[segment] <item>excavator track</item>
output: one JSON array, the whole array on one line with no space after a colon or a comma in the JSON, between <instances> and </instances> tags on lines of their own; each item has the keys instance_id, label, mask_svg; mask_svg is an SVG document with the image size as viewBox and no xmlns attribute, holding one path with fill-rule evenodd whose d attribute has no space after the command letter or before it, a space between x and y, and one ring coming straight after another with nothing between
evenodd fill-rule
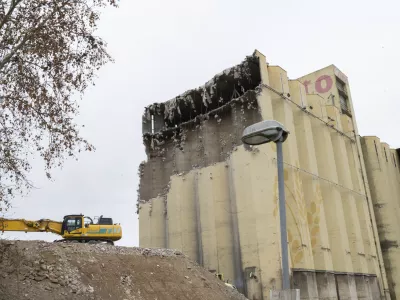
<instances>
[{"instance_id":1,"label":"excavator track","mask_svg":"<svg viewBox=\"0 0 400 300\"><path fill-rule=\"evenodd\" d=\"M79 243L96 244L105 244L114 245L114 242L110 240L90 240L70 239L69 240L65 239L61 239L59 240L54 240L55 243Z\"/></svg>"}]
</instances>

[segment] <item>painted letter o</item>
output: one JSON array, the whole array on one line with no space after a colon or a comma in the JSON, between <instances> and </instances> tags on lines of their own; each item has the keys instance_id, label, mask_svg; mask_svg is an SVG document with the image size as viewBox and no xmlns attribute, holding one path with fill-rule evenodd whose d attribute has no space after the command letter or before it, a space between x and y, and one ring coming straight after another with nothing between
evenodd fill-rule
<instances>
[{"instance_id":1,"label":"painted letter o","mask_svg":"<svg viewBox=\"0 0 400 300\"><path fill-rule=\"evenodd\" d=\"M315 88L318 93L325 93L329 91L332 88L333 82L331 77L327 75L321 75L317 80L315 84ZM322 87L322 81L324 81L326 82L326 86L324 87Z\"/></svg>"}]
</instances>

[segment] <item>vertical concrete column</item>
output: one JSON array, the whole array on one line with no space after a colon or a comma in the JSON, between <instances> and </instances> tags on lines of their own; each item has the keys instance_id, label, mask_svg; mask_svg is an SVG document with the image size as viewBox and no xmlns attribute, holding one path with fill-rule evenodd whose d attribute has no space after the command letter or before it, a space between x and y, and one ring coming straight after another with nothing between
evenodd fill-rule
<instances>
[{"instance_id":1,"label":"vertical concrete column","mask_svg":"<svg viewBox=\"0 0 400 300\"><path fill-rule=\"evenodd\" d=\"M354 188L350 168L350 164L345 143L345 139L347 138L336 131L332 130L331 135L335 160L336 164L336 168L338 175L338 183L349 190L342 189L341 196L343 204L345 220L347 225L347 229L351 254L353 265L353 273L367 273L368 269L360 225L356 201L360 201L353 192ZM328 111L327 109L328 117L333 119L340 120L340 116L339 109L332 105ZM343 124L339 121L336 128L343 132L341 124Z\"/></svg>"},{"instance_id":2,"label":"vertical concrete column","mask_svg":"<svg viewBox=\"0 0 400 300\"><path fill-rule=\"evenodd\" d=\"M151 203L147 202L145 203L141 203L139 206L139 245L140 247L147 248L151 247L150 224L150 204Z\"/></svg>"},{"instance_id":3,"label":"vertical concrete column","mask_svg":"<svg viewBox=\"0 0 400 300\"><path fill-rule=\"evenodd\" d=\"M377 224L370 191L369 180L367 174L363 152L357 124L356 117L353 105L350 87L348 85L347 91L349 102L348 102L351 112L352 116L352 127L354 128L354 132L356 141L356 148L359 159L363 185L365 186L365 193L367 196L367 205L370 218L372 226L372 232L375 242L374 241L377 257L374 259L378 265L379 270L378 279L381 294L388 299L390 299L390 296L388 292L388 283L385 269L383 259L382 250L378 241L379 240ZM369 280L369 284L375 284L376 281ZM346 84L349 84L348 79Z\"/></svg>"},{"instance_id":4,"label":"vertical concrete column","mask_svg":"<svg viewBox=\"0 0 400 300\"><path fill-rule=\"evenodd\" d=\"M372 293L370 293L369 285L368 281L368 277L364 275L356 275L355 278L356 285L357 291L357 296L359 300L363 299L364 300L374 300ZM379 296L378 300L380 298Z\"/></svg>"},{"instance_id":5,"label":"vertical concrete column","mask_svg":"<svg viewBox=\"0 0 400 300\"><path fill-rule=\"evenodd\" d=\"M396 208L396 214L399 225L400 223L400 201L396 200L400 198L399 187L399 186L396 179L396 174L394 171L394 166L393 155L392 157L390 146L386 143L381 143L382 147L385 154L385 158L386 176L388 181L391 188L390 191L390 198ZM400 240L400 232L398 235L398 239ZM386 159L387 156L387 161Z\"/></svg>"},{"instance_id":6,"label":"vertical concrete column","mask_svg":"<svg viewBox=\"0 0 400 300\"><path fill-rule=\"evenodd\" d=\"M216 120L210 115L210 119L203 122L202 125L201 135L199 137L203 142L204 147L205 163L207 165L211 164L220 160L221 147L222 147L219 136L219 127ZM221 121L226 123L226 120Z\"/></svg>"},{"instance_id":7,"label":"vertical concrete column","mask_svg":"<svg viewBox=\"0 0 400 300\"><path fill-rule=\"evenodd\" d=\"M148 170L152 173L149 174L151 185L150 191L150 195L149 199L154 198L163 191L163 189L168 182L169 172L171 172L173 168L172 163L172 156L170 153L166 158L165 162L162 161L161 157L157 157L153 158L148 162L149 166Z\"/></svg>"},{"instance_id":8,"label":"vertical concrete column","mask_svg":"<svg viewBox=\"0 0 400 300\"><path fill-rule=\"evenodd\" d=\"M278 193L277 170L276 163L272 162L272 158L276 157L276 151L273 144L266 144L258 147L254 147L250 153L240 146L239 150L233 153L231 163L240 163L235 157L239 157L244 154L247 160L250 164L246 166L250 172L242 174L249 179L250 184L242 183L241 186L247 190L249 189L254 190L250 197L243 195L243 191L235 190L239 224L239 228L242 232L240 241L242 252L243 268L245 275L250 274L253 269L251 264L246 263L246 254L249 250L242 238L244 233L242 226L248 222L241 222L242 211L247 211L249 198L254 206L254 216L256 227L256 237L258 241L258 245L260 272L258 278L245 278L247 285L252 286L258 281L262 284L263 295L267 297L270 289L282 289L282 270L280 252L280 235L278 207ZM272 119L272 110L271 93L264 85L257 99L258 106L263 120ZM264 55L257 52L255 53L259 58L261 78L263 84L269 85L269 77L266 59ZM232 168L234 180L240 180L237 173ZM250 295L246 296L251 299ZM247 174L251 174L250 178Z\"/></svg>"},{"instance_id":9,"label":"vertical concrete column","mask_svg":"<svg viewBox=\"0 0 400 300\"><path fill-rule=\"evenodd\" d=\"M183 148L182 150L178 148L175 149L175 162L177 166L178 173L184 172L203 165L205 161L204 154L204 146L202 137L203 135L202 124L192 124L185 126L183 135L184 141L182 142Z\"/></svg>"},{"instance_id":10,"label":"vertical concrete column","mask_svg":"<svg viewBox=\"0 0 400 300\"><path fill-rule=\"evenodd\" d=\"M232 211L236 211L236 218L233 222L233 229L238 231L240 250L242 276L237 277L242 279L243 288L246 295L249 299L262 299L263 295L268 295L269 289L281 289L281 264L279 256L279 239L277 233L277 219L269 217L276 205L276 200L272 195L274 178L271 174L271 167L268 163L268 158L272 160L272 149L268 147L261 147L263 155L257 155L258 160L254 159L255 152L246 151L243 145L231 154L229 162L231 200L234 205ZM271 100L267 89L263 86L262 91L257 100L261 115L263 119L268 119L271 114ZM256 53L259 57L260 63L260 70L263 82L268 83L268 73L266 69L266 61L263 55ZM244 128L238 129L240 135ZM236 235L234 231L233 237L235 241ZM254 164L257 168L253 169ZM276 166L274 170L276 175Z\"/></svg>"},{"instance_id":11,"label":"vertical concrete column","mask_svg":"<svg viewBox=\"0 0 400 300\"><path fill-rule=\"evenodd\" d=\"M269 278L264 278L264 274L261 274L259 245L258 234L258 214L265 210L261 207L257 207L254 201L255 196L252 195L255 193L251 178L250 155L244 149L241 145L237 151L233 153L230 160L229 167L232 173L232 180L234 181L229 183L234 190L237 216L238 233L240 241L240 253L242 261L242 272L249 268L254 268L254 274L262 281ZM242 275L244 282L240 283L243 287L245 294L248 298L261 299L262 295L262 286L260 282L257 284L252 284L247 276ZM276 255L277 253L272 254Z\"/></svg>"},{"instance_id":12,"label":"vertical concrete column","mask_svg":"<svg viewBox=\"0 0 400 300\"><path fill-rule=\"evenodd\" d=\"M230 185L234 190L238 228L240 239L240 247L242 266L246 295L249 299L264 299L261 297L268 295L270 289L281 289L281 259L279 254L280 244L279 239L277 211L277 183L276 164L272 162L272 157L267 154L270 150L269 145L263 145L252 151L246 151L242 145L237 151L233 152L228 166L232 173L232 181Z\"/></svg>"},{"instance_id":13,"label":"vertical concrete column","mask_svg":"<svg viewBox=\"0 0 400 300\"><path fill-rule=\"evenodd\" d=\"M326 220L328 227L329 239L330 241L334 271L349 272L353 272L352 260L350 254L347 230L344 216L343 205L340 193L335 185L325 181L320 180ZM312 131L316 153L318 168L318 172L320 176L334 183L338 183L338 177L336 169L336 165L332 142L330 135L330 131L324 123L314 117L312 120ZM352 299L357 297L354 280L346 277L345 279L341 278L338 282L339 297L351 295ZM325 109L321 105L321 98L317 95L308 95L307 100L309 104L313 107L312 112L319 116L320 113L326 113Z\"/></svg>"},{"instance_id":14,"label":"vertical concrete column","mask_svg":"<svg viewBox=\"0 0 400 300\"><path fill-rule=\"evenodd\" d=\"M196 164L199 158L198 153L196 149L199 142L198 137L198 129L193 130L192 127L194 128L193 124L190 126L188 125L184 127L181 127L179 131L176 131L174 145L173 149L169 150L171 151L173 156L175 171L178 174L183 172L187 172L192 169L192 165Z\"/></svg>"},{"instance_id":15,"label":"vertical concrete column","mask_svg":"<svg viewBox=\"0 0 400 300\"><path fill-rule=\"evenodd\" d=\"M355 158L360 171L359 179L362 184L363 192L366 196L365 214L369 220L370 227L369 233L371 236L371 261L373 262L376 272L370 272L377 275L376 280L369 279L368 282L370 285L370 290L376 292L376 286L378 286L378 290L385 299L389 300L390 296L387 276L380 242L378 231L377 220L375 213L369 180L367 175L366 158L363 153L364 151L362 148L361 137L358 135L356 123L353 119L353 126L355 129L355 134L356 144L352 144L356 158ZM373 266L369 268L373 271Z\"/></svg>"},{"instance_id":16,"label":"vertical concrete column","mask_svg":"<svg viewBox=\"0 0 400 300\"><path fill-rule=\"evenodd\" d=\"M261 277L263 288L263 297L267 296L270 289L282 289L281 277L282 273L281 265L282 261L279 251L281 246L280 241L279 211L278 208L278 187L277 168L276 161L272 159L270 154L271 150L271 144L267 144L258 147L250 153L250 159L249 172L246 176L250 176L251 187L253 191L252 197L254 205L257 209L255 213L258 245L260 260ZM247 281L257 281L257 279L250 279ZM289 254L289 262L291 257Z\"/></svg>"},{"instance_id":17,"label":"vertical concrete column","mask_svg":"<svg viewBox=\"0 0 400 300\"><path fill-rule=\"evenodd\" d=\"M244 281L243 263L239 229L238 202L236 195L236 190L234 186L236 176L235 175L235 171L233 168L232 156L230 156L228 160L228 176L229 198L229 211L232 212L231 217L232 241L232 251L233 259L234 277L233 281L239 292L246 294L245 282Z\"/></svg>"},{"instance_id":18,"label":"vertical concrete column","mask_svg":"<svg viewBox=\"0 0 400 300\"><path fill-rule=\"evenodd\" d=\"M393 161L390 156L390 146L386 143L381 143L381 151L383 158L383 165L382 163L383 174L382 174L385 178L389 187L387 194L387 199L395 213L396 219L398 225L397 229L400 228L400 206L398 200L400 196L397 191L397 186L395 178L395 174L392 172L394 167ZM396 232L396 243L388 243L387 246L389 252L391 252L391 249L396 247L395 245L397 244L397 250L400 246L400 231L398 230ZM400 284L400 279L392 276L394 283L395 290L396 290L396 286ZM399 270L394 269L391 261L390 263L391 273L400 273ZM400 256L398 256L396 261L400 261ZM397 294L396 292L396 297L400 298Z\"/></svg>"},{"instance_id":19,"label":"vertical concrete column","mask_svg":"<svg viewBox=\"0 0 400 300\"><path fill-rule=\"evenodd\" d=\"M234 260L241 261L240 256L236 258L233 251L233 235L232 218L236 216L235 211L231 211L229 187L230 189L229 174L229 167L228 162L223 162L214 166L212 170L213 194L215 222L214 220L216 235L218 265L218 272L224 274L224 279L229 281L229 283L234 283L237 274L235 273Z\"/></svg>"},{"instance_id":20,"label":"vertical concrete column","mask_svg":"<svg viewBox=\"0 0 400 300\"><path fill-rule=\"evenodd\" d=\"M397 185L395 181L394 173L392 172L393 170L393 162L390 151L390 146L386 143L381 143L381 147L383 156L383 163L382 165L383 169L383 173L386 178L389 187L388 194L388 198L392 203L393 206L396 211L396 216L398 224L400 224L400 208L399 201L395 201L399 195L397 193ZM400 233L398 233L398 238L400 241Z\"/></svg>"},{"instance_id":21,"label":"vertical concrete column","mask_svg":"<svg viewBox=\"0 0 400 300\"><path fill-rule=\"evenodd\" d=\"M140 200L148 200L152 198L152 192L153 188L152 181L152 170L151 161L149 161L140 166L139 170L140 174L140 179L139 194Z\"/></svg>"},{"instance_id":22,"label":"vertical concrete column","mask_svg":"<svg viewBox=\"0 0 400 300\"><path fill-rule=\"evenodd\" d=\"M349 157L350 169L352 173L352 179L354 186L354 190L360 190L360 194L365 195L356 197L356 202L360 224L361 231L363 239L364 249L366 257L368 269L368 274L380 274L379 266L373 233L373 225L371 221L372 216L370 216L367 199L367 195L366 191L362 188L361 181L361 168L359 165L359 161L357 161L357 156L356 145L350 141L346 141L346 146L347 152Z\"/></svg>"},{"instance_id":23,"label":"vertical concrete column","mask_svg":"<svg viewBox=\"0 0 400 300\"><path fill-rule=\"evenodd\" d=\"M398 245L398 231L399 225L397 220L396 211L394 207L394 201L390 197L388 192L390 188L387 179L384 175L384 166L382 150L380 146L380 140L375 137L362 137L362 148L365 159L365 161L374 209L382 252L385 264L389 289L393 299L400 297L400 251Z\"/></svg>"},{"instance_id":24,"label":"vertical concrete column","mask_svg":"<svg viewBox=\"0 0 400 300\"><path fill-rule=\"evenodd\" d=\"M191 169L190 150L189 148L183 151L178 148L176 148L171 151L174 151L175 174L186 172Z\"/></svg>"},{"instance_id":25,"label":"vertical concrete column","mask_svg":"<svg viewBox=\"0 0 400 300\"><path fill-rule=\"evenodd\" d=\"M182 251L192 259L198 261L198 246L199 242L197 232L197 222L192 222L197 219L196 212L194 186L194 182L195 172L190 172L183 176L175 175L171 177L171 186L167 198L168 222L168 237L169 247L173 249L177 249Z\"/></svg>"},{"instance_id":26,"label":"vertical concrete column","mask_svg":"<svg viewBox=\"0 0 400 300\"><path fill-rule=\"evenodd\" d=\"M360 163L360 159L357 152L357 140L354 131L352 119L348 116L343 114L341 117L342 130L350 137L354 138L355 142L353 142L346 138L344 139L349 165L349 169L351 176L351 180L353 184L353 190L361 195L354 194L356 201L358 215L365 253L365 258L367 262L367 272L371 274L379 274L379 268L374 240L372 230L372 226L371 217L369 213L367 199L367 191L365 190L363 185L362 170Z\"/></svg>"},{"instance_id":27,"label":"vertical concrete column","mask_svg":"<svg viewBox=\"0 0 400 300\"><path fill-rule=\"evenodd\" d=\"M353 275L347 274L342 274L338 273L340 274L335 274L337 285L338 292L339 296L339 299L354 299L354 300L358 299L357 288L355 278Z\"/></svg>"},{"instance_id":28,"label":"vertical concrete column","mask_svg":"<svg viewBox=\"0 0 400 300\"><path fill-rule=\"evenodd\" d=\"M195 213L196 219L195 217L196 230L197 252L197 261L199 265L204 266L204 260L203 241L202 228L201 207L200 198L200 194L198 182L199 173L201 173L200 171L196 170L193 171L194 175L193 185L194 189L194 203Z\"/></svg>"},{"instance_id":29,"label":"vertical concrete column","mask_svg":"<svg viewBox=\"0 0 400 300\"><path fill-rule=\"evenodd\" d=\"M381 292L378 282L378 277L376 276L369 276L365 278L368 283L368 293L371 297L373 299L383 299L390 300L390 294L386 294Z\"/></svg>"},{"instance_id":30,"label":"vertical concrete column","mask_svg":"<svg viewBox=\"0 0 400 300\"><path fill-rule=\"evenodd\" d=\"M399 158L395 149L391 149L391 157L393 161L392 170L393 177L395 188L396 186L396 191L395 191L398 201L399 206L400 204L400 171Z\"/></svg>"},{"instance_id":31,"label":"vertical concrete column","mask_svg":"<svg viewBox=\"0 0 400 300\"><path fill-rule=\"evenodd\" d=\"M165 216L165 205L163 197L159 196L159 197L151 199L149 203L150 235L150 247L155 248L165 248L166 245Z\"/></svg>"},{"instance_id":32,"label":"vertical concrete column","mask_svg":"<svg viewBox=\"0 0 400 300\"><path fill-rule=\"evenodd\" d=\"M216 231L215 223L216 217L214 207L214 197L213 192L214 190L213 173L214 166L203 168L197 171L197 175L194 183L197 187L197 199L199 211L198 218L201 218L199 223L202 245L203 265L207 270L218 271L218 257ZM220 186L222 190L225 186Z\"/></svg>"},{"instance_id":33,"label":"vertical concrete column","mask_svg":"<svg viewBox=\"0 0 400 300\"><path fill-rule=\"evenodd\" d=\"M293 113L299 156L300 168L307 172L302 173L302 181L307 210L307 218L311 241L312 250L314 261L314 266L316 270L324 270L324 272L317 272L316 276L319 298L337 299L336 286L334 274L328 272L333 270L332 256L330 250L329 238L325 215L325 210L322 197L320 184L318 178L310 174L318 175L318 169L314 142L312 136L311 116L302 110ZM298 81L290 81L290 94L293 101L298 104L303 106L307 106L304 86Z\"/></svg>"},{"instance_id":34,"label":"vertical concrete column","mask_svg":"<svg viewBox=\"0 0 400 300\"><path fill-rule=\"evenodd\" d=\"M293 114L293 110L299 110L293 105L276 93L272 93L273 113L274 119L282 123L290 132L289 138L284 142L284 160L286 164L285 169L285 179L287 212L289 247L291 254L293 268L304 269L314 269L314 263L312 254L310 234L307 221L307 212L302 183L299 169L300 165L298 154L298 149ZM269 72L270 84L277 91L286 95L289 93L289 88L287 75L285 71L279 67L268 67Z\"/></svg>"}]
</instances>

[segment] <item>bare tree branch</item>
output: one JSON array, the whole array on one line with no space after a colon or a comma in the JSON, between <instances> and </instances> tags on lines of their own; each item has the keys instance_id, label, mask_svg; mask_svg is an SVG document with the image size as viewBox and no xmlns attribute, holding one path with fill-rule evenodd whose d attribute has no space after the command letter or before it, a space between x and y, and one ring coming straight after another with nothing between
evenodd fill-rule
<instances>
[{"instance_id":1,"label":"bare tree branch","mask_svg":"<svg viewBox=\"0 0 400 300\"><path fill-rule=\"evenodd\" d=\"M11 16L15 9L22 1L23 0L12 0L10 6L9 10L3 19L1 20L0 25L0 30L1 30L6 22L9 21L10 16Z\"/></svg>"},{"instance_id":2,"label":"bare tree branch","mask_svg":"<svg viewBox=\"0 0 400 300\"><path fill-rule=\"evenodd\" d=\"M28 178L31 168L28 157L32 153L38 153L45 162L46 174L50 179L50 169L56 166L61 166L66 157L76 158L77 153L87 150L91 152L95 148L79 135L79 126L73 122L79 107L74 94L83 93L88 86L94 82L95 72L112 59L106 50L106 43L94 34L100 17L100 10L107 6L117 6L114 0L0 0L0 210L9 207L13 196L34 187Z\"/></svg>"}]
</instances>

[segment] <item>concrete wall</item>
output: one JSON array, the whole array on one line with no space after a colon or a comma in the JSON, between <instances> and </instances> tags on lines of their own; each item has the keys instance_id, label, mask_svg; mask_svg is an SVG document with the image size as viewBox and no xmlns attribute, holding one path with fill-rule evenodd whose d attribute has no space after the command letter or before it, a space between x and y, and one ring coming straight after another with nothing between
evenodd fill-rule
<instances>
[{"instance_id":1,"label":"concrete wall","mask_svg":"<svg viewBox=\"0 0 400 300\"><path fill-rule=\"evenodd\" d=\"M388 144L382 143L378 137L370 136L362 137L362 143L363 151L366 163L367 171L377 224L378 224L379 238L387 274L388 281L392 299L400 299L400 250L399 246L400 234L400 173L399 158L395 150L390 148Z\"/></svg>"},{"instance_id":2,"label":"concrete wall","mask_svg":"<svg viewBox=\"0 0 400 300\"><path fill-rule=\"evenodd\" d=\"M380 247L376 247L377 226L371 214L369 189L350 98L349 112L343 113L339 104L331 101L333 94L338 99L335 76L348 80L334 65L296 80L289 80L286 71L280 67L268 65L264 56L256 51L252 58L233 68L220 73L204 86L195 91L189 91L173 100L148 108L150 115L160 113L166 121L158 132L149 132L150 126L144 123L144 137L148 159L141 169L139 214L140 222L140 245L154 247L164 246L179 249L211 271L221 273L250 299L267 299L271 289L281 289L280 237L276 161L276 148L273 143L250 148L242 144L240 138L244 127L262 120L277 119L289 129L290 135L284 145L284 165L291 278L292 287L301 289L301 299L385 299L386 277ZM184 122L178 123L171 114L177 106ZM192 99L203 90L203 96L186 105L187 95Z\"/></svg>"}]
</instances>

